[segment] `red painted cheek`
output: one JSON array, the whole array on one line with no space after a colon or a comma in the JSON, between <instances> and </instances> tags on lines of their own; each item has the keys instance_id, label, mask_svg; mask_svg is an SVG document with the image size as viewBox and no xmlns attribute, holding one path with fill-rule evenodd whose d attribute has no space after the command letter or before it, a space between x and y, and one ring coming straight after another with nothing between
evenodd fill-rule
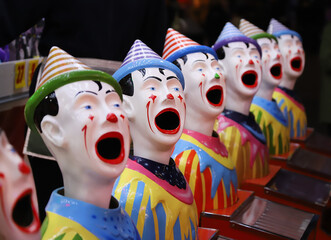
<instances>
[{"instance_id":1,"label":"red painted cheek","mask_svg":"<svg viewBox=\"0 0 331 240\"><path fill-rule=\"evenodd\" d=\"M242 63L242 60L240 58L240 63Z\"/></svg>"},{"instance_id":2,"label":"red painted cheek","mask_svg":"<svg viewBox=\"0 0 331 240\"><path fill-rule=\"evenodd\" d=\"M94 116L93 115L89 115L88 119L89 118L92 122L94 118Z\"/></svg>"},{"instance_id":3,"label":"red painted cheek","mask_svg":"<svg viewBox=\"0 0 331 240\"><path fill-rule=\"evenodd\" d=\"M259 65L259 60L257 60L256 61Z\"/></svg>"},{"instance_id":4,"label":"red painted cheek","mask_svg":"<svg viewBox=\"0 0 331 240\"><path fill-rule=\"evenodd\" d=\"M205 74L202 74L203 77L205 77Z\"/></svg>"},{"instance_id":5,"label":"red painted cheek","mask_svg":"<svg viewBox=\"0 0 331 240\"><path fill-rule=\"evenodd\" d=\"M149 98L152 99L153 102L153 104L156 98L156 96L152 94Z\"/></svg>"},{"instance_id":6,"label":"red painted cheek","mask_svg":"<svg viewBox=\"0 0 331 240\"><path fill-rule=\"evenodd\" d=\"M30 174L31 170L28 165L24 162L22 161L18 166L19 171L24 174Z\"/></svg>"},{"instance_id":7,"label":"red painted cheek","mask_svg":"<svg viewBox=\"0 0 331 240\"><path fill-rule=\"evenodd\" d=\"M125 117L122 113L120 116L124 121Z\"/></svg>"},{"instance_id":8,"label":"red painted cheek","mask_svg":"<svg viewBox=\"0 0 331 240\"><path fill-rule=\"evenodd\" d=\"M178 95L178 97L182 103L183 97L180 95Z\"/></svg>"},{"instance_id":9,"label":"red painted cheek","mask_svg":"<svg viewBox=\"0 0 331 240\"><path fill-rule=\"evenodd\" d=\"M87 152L87 142L86 137L87 125L85 125L82 129L82 130L84 133L84 138L85 148Z\"/></svg>"}]
</instances>

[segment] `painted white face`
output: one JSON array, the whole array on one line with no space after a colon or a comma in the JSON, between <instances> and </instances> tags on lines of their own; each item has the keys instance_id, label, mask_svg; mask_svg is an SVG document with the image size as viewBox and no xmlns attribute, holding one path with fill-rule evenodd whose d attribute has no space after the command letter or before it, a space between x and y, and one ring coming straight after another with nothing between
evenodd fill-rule
<instances>
[{"instance_id":1,"label":"painted white face","mask_svg":"<svg viewBox=\"0 0 331 240\"><path fill-rule=\"evenodd\" d=\"M4 132L0 130L0 209L0 239L4 239L8 240L15 239L25 239L30 240L35 239L40 239L39 228L40 230L40 223L38 213L38 209L35 186L31 170L29 166L17 153L7 139Z\"/></svg>"},{"instance_id":2,"label":"painted white face","mask_svg":"<svg viewBox=\"0 0 331 240\"><path fill-rule=\"evenodd\" d=\"M224 65L227 84L227 88L228 88L240 95L247 96L254 96L258 90L261 80L261 70L260 55L256 47L252 43L247 44L243 42L232 42L228 44L228 47L223 47L225 54L225 58L219 61Z\"/></svg>"},{"instance_id":3,"label":"painted white face","mask_svg":"<svg viewBox=\"0 0 331 240\"><path fill-rule=\"evenodd\" d=\"M189 103L189 108L201 114L208 115L213 119L223 111L225 102L225 80L223 75L221 72L221 66L214 56L208 53L196 52L198 53L192 53L187 55L187 61L184 63L183 59L178 59L185 79L185 90L184 90L186 102Z\"/></svg>"},{"instance_id":4,"label":"painted white face","mask_svg":"<svg viewBox=\"0 0 331 240\"><path fill-rule=\"evenodd\" d=\"M130 145L130 138L129 133L128 120L122 108L122 103L118 94L115 92L113 87L105 83L92 81L87 80L71 83L61 87L55 91L59 107L59 112L57 116L53 117L48 115L44 117L41 126L47 128L49 118L59 129L60 134L52 134L55 142L64 151L61 151L66 162L62 166L73 168L79 165L83 171L82 175L87 174L108 179L116 179L124 169L128 156ZM60 162L62 156L54 156Z\"/></svg>"},{"instance_id":5,"label":"painted white face","mask_svg":"<svg viewBox=\"0 0 331 240\"><path fill-rule=\"evenodd\" d=\"M263 81L273 86L278 86L282 77L282 61L281 54L279 49L278 44L274 39L265 38L261 38L257 40L259 45L261 46L262 54L262 77Z\"/></svg>"},{"instance_id":6,"label":"painted white face","mask_svg":"<svg viewBox=\"0 0 331 240\"><path fill-rule=\"evenodd\" d=\"M305 53L303 48L302 43L298 37L293 35L286 34L279 37L278 38L279 46L282 56L284 60L283 67L284 74L289 76L291 77L298 78L302 73L304 69L305 63Z\"/></svg>"},{"instance_id":7,"label":"painted white face","mask_svg":"<svg viewBox=\"0 0 331 240\"><path fill-rule=\"evenodd\" d=\"M140 131L144 141L150 142L153 146L158 145L170 146L175 144L180 137L184 126L186 109L184 96L182 86L176 75L171 70L156 68L145 68L147 69L137 70L132 73L132 78L134 86L134 93L132 97L125 96L130 102L133 109L133 116L131 128L136 128L135 131ZM138 139L134 139L133 135L133 141L139 141Z\"/></svg>"}]
</instances>

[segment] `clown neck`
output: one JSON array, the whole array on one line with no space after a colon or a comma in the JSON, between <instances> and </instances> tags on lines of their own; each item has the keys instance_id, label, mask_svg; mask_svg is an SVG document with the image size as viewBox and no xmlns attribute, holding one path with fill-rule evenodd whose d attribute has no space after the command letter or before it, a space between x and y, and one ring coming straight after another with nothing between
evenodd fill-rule
<instances>
[{"instance_id":1,"label":"clown neck","mask_svg":"<svg viewBox=\"0 0 331 240\"><path fill-rule=\"evenodd\" d=\"M186 115L186 119L185 123L184 128L188 130L192 130L203 134L207 136L212 136L215 119L218 116L212 116L212 117L206 114L202 114L198 112L194 109L188 104L187 103Z\"/></svg>"},{"instance_id":2,"label":"clown neck","mask_svg":"<svg viewBox=\"0 0 331 240\"><path fill-rule=\"evenodd\" d=\"M272 100L272 96L274 91L277 86L275 85L273 85L267 82L263 79L262 78L261 84L257 93L256 92L256 96L263 98L270 101Z\"/></svg>"},{"instance_id":3,"label":"clown neck","mask_svg":"<svg viewBox=\"0 0 331 240\"><path fill-rule=\"evenodd\" d=\"M227 92L225 108L228 110L232 110L233 111L238 112L247 116L249 115L251 103L254 96L255 95L247 96L246 96L239 94L231 89L232 88L227 88Z\"/></svg>"},{"instance_id":4,"label":"clown neck","mask_svg":"<svg viewBox=\"0 0 331 240\"><path fill-rule=\"evenodd\" d=\"M279 86L284 87L290 90L293 90L295 86L297 78L296 76L291 76L285 73L284 73L280 83Z\"/></svg>"},{"instance_id":5,"label":"clown neck","mask_svg":"<svg viewBox=\"0 0 331 240\"><path fill-rule=\"evenodd\" d=\"M103 208L108 209L110 203L111 195L115 179L104 178L87 170L78 166L73 167L69 168L65 167L64 168L60 166L63 177L64 189L64 195L67 197L83 201L94 205Z\"/></svg>"}]
</instances>

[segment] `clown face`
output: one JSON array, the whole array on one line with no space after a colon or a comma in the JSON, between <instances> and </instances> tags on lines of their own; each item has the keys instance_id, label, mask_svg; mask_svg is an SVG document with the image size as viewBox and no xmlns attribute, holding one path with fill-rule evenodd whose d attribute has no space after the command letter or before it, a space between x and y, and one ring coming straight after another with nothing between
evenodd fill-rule
<instances>
[{"instance_id":1,"label":"clown face","mask_svg":"<svg viewBox=\"0 0 331 240\"><path fill-rule=\"evenodd\" d=\"M185 63L179 59L185 80L185 98L188 103L189 101L189 108L201 114L207 115L214 118L220 114L224 109L225 89L225 80L221 71L221 66L214 56L208 53L196 52L198 53L192 53L187 55L187 60Z\"/></svg>"},{"instance_id":2,"label":"clown face","mask_svg":"<svg viewBox=\"0 0 331 240\"><path fill-rule=\"evenodd\" d=\"M280 51L277 42L273 39L265 38L261 38L257 40L262 50L262 78L264 82L269 84L270 85L274 86L278 86L282 77L282 60Z\"/></svg>"},{"instance_id":3,"label":"clown face","mask_svg":"<svg viewBox=\"0 0 331 240\"><path fill-rule=\"evenodd\" d=\"M15 151L12 145L8 141L4 132L0 130L0 239L25 239L30 240L35 239L40 239L39 228L40 230L40 225L37 208L38 210L35 186L31 170L29 166L24 161Z\"/></svg>"},{"instance_id":4,"label":"clown face","mask_svg":"<svg viewBox=\"0 0 331 240\"><path fill-rule=\"evenodd\" d=\"M131 130L134 134L132 136L134 145L136 141L144 141L148 142L155 147L155 145L164 146L171 146L175 144L181 135L183 129L185 118L185 103L182 86L177 77L172 71L166 69L156 68L145 68L147 69L137 70L132 73L132 78L134 86L134 93L132 97L126 96L125 97L131 108L126 108L130 113L130 122Z\"/></svg>"},{"instance_id":5,"label":"clown face","mask_svg":"<svg viewBox=\"0 0 331 240\"><path fill-rule=\"evenodd\" d=\"M115 92L113 87L103 82L87 81L80 81L65 85L56 90L55 93L58 100L59 112L55 117L48 115L44 117L41 126L45 135L48 131L47 139L53 142L54 145L61 150L54 155L59 163L62 172L69 172L73 173L75 166L80 170L77 174L81 177L88 175L94 177L94 179L116 179L124 169L128 156L130 141L129 134L128 121L122 109L119 95ZM65 158L65 162L60 160ZM50 131L46 130L53 129Z\"/></svg>"},{"instance_id":6,"label":"clown face","mask_svg":"<svg viewBox=\"0 0 331 240\"><path fill-rule=\"evenodd\" d=\"M279 37L278 38L279 46L283 59L284 63L283 64L284 74L290 77L291 78L298 78L302 73L304 68L305 62L305 53L303 48L302 43L298 37L293 35L286 34Z\"/></svg>"},{"instance_id":7,"label":"clown face","mask_svg":"<svg viewBox=\"0 0 331 240\"><path fill-rule=\"evenodd\" d=\"M226 76L227 82L227 87L239 95L246 96L253 96L257 91L259 87L261 80L261 70L260 55L257 49L254 45L250 43L238 42L232 42L228 44L228 47L224 46L225 58L219 62L223 64Z\"/></svg>"}]
</instances>

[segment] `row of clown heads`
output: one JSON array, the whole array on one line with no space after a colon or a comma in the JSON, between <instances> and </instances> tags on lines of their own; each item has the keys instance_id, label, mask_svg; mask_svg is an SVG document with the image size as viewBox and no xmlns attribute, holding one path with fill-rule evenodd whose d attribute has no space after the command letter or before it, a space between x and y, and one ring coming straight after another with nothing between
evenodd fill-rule
<instances>
[{"instance_id":1,"label":"row of clown heads","mask_svg":"<svg viewBox=\"0 0 331 240\"><path fill-rule=\"evenodd\" d=\"M207 209L224 209L234 204L238 201L237 190L243 180L264 177L269 173L268 161L270 156L288 152L290 138L304 136L306 129L306 118L304 108L295 98L293 88L304 67L305 56L300 35L272 18L266 32L242 18L239 29L227 22L213 47L202 46L173 29L168 29L162 58L139 40L135 41L119 69L112 76L101 71L91 69L58 47L51 49L41 75L37 81L36 91L29 99L25 108L25 119L31 131L39 133L47 147L57 161L63 175L64 187L53 191L46 209L47 216L41 226L38 217L34 183L29 166L15 153L2 131L1 135L0 212L0 239L196 239L199 214ZM23 221L20 204L31 199L31 213ZM129 156L131 141L134 154Z\"/></svg>"}]
</instances>

